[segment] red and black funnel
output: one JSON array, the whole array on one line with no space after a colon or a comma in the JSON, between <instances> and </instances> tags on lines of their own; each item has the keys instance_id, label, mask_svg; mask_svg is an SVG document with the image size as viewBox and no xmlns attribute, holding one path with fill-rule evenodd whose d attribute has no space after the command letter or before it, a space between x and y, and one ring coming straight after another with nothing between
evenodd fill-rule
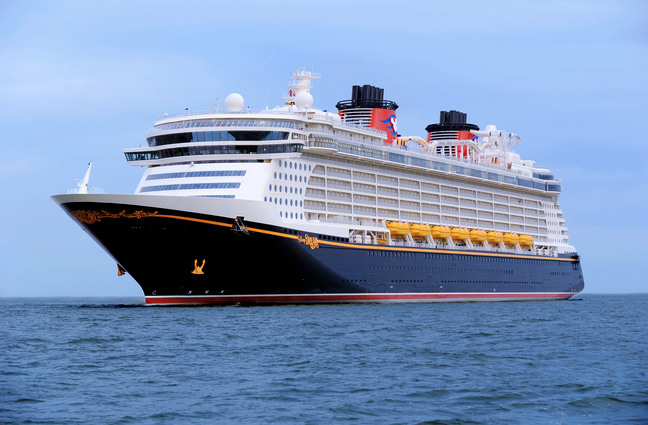
<instances>
[{"instance_id":1,"label":"red and black funnel","mask_svg":"<svg viewBox=\"0 0 648 425\"><path fill-rule=\"evenodd\" d=\"M393 139L398 138L398 133L396 117L396 110L398 106L395 102L383 99L384 89L369 85L362 86L352 86L352 99L338 102L336 107L340 116L348 123L357 124L365 127L369 127L385 131L387 132L387 142L391 143Z\"/></svg>"}]
</instances>

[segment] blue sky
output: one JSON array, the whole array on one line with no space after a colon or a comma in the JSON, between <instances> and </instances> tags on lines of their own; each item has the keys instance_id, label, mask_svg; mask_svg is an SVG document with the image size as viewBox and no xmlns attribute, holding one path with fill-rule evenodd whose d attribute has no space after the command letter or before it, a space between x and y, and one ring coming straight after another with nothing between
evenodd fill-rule
<instances>
[{"instance_id":1,"label":"blue sky","mask_svg":"<svg viewBox=\"0 0 648 425\"><path fill-rule=\"evenodd\" d=\"M483 127L490 123L524 137L517 151L524 159L533 159L563 180L562 205L572 241L581 254L588 292L647 292L646 267L648 263L648 150L640 132L648 127L648 2L636 1L517 1L321 2L241 1L237 3L188 1L32 2L0 1L0 123L2 130L0 168L0 296L102 296L141 295L139 287L129 276L117 278L115 263L48 198L67 191L84 172L87 161L93 161L91 185L112 193L133 193L143 170L127 165L121 149L145 143L144 136L157 117L185 109L204 110L236 91L253 110L280 104L292 69L302 65L322 72L313 92L316 107L332 109L337 101L348 98L353 84L371 84L385 88L385 98L397 101L400 134L425 136L425 126L438 121L439 110L458 109L468 114L468 121Z\"/></svg>"}]
</instances>

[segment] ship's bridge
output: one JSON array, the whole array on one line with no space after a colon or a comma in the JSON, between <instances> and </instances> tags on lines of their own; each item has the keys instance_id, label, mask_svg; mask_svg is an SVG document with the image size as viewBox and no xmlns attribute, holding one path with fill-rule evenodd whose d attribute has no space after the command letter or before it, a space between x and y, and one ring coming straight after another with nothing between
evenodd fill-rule
<instances>
[{"instance_id":1,"label":"ship's bridge","mask_svg":"<svg viewBox=\"0 0 648 425\"><path fill-rule=\"evenodd\" d=\"M275 110L253 111L219 111L219 115L213 117L213 112L189 113L160 118L146 135L147 147L125 149L124 153L129 164L139 166L176 164L178 157L186 157L190 161L222 161L227 154L229 160L263 161L275 158L299 156L308 140L308 135L314 131L316 127L336 127L379 140L385 137L384 132L371 128L367 128L342 122L337 115L323 111L313 110L306 112L297 112L285 107ZM252 159L249 155L256 155Z\"/></svg>"}]
</instances>

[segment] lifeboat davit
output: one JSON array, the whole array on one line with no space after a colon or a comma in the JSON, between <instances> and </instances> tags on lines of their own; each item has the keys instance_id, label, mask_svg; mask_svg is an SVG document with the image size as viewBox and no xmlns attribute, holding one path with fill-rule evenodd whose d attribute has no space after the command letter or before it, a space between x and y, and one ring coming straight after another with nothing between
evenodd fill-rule
<instances>
[{"instance_id":1,"label":"lifeboat davit","mask_svg":"<svg viewBox=\"0 0 648 425\"><path fill-rule=\"evenodd\" d=\"M410 224L409 229L409 231L414 238L425 238L431 234L431 228L429 225L421 224Z\"/></svg>"},{"instance_id":2,"label":"lifeboat davit","mask_svg":"<svg viewBox=\"0 0 648 425\"><path fill-rule=\"evenodd\" d=\"M392 236L404 236L408 234L409 232L409 226L405 223L399 221L399 222L398 222L391 221L387 222L387 227L390 231Z\"/></svg>"},{"instance_id":3,"label":"lifeboat davit","mask_svg":"<svg viewBox=\"0 0 648 425\"><path fill-rule=\"evenodd\" d=\"M469 233L467 229L463 228L453 228L451 231L451 238L455 241L464 241L469 238Z\"/></svg>"},{"instance_id":4,"label":"lifeboat davit","mask_svg":"<svg viewBox=\"0 0 648 425\"><path fill-rule=\"evenodd\" d=\"M515 245L519 243L519 239L518 235L509 233L506 233L503 237L503 241L505 245Z\"/></svg>"},{"instance_id":5,"label":"lifeboat davit","mask_svg":"<svg viewBox=\"0 0 648 425\"><path fill-rule=\"evenodd\" d=\"M446 239L451 236L451 232L449 228L445 226L434 226L432 229L431 233L433 238L435 239L439 239L443 240Z\"/></svg>"},{"instance_id":6,"label":"lifeboat davit","mask_svg":"<svg viewBox=\"0 0 648 425\"><path fill-rule=\"evenodd\" d=\"M503 241L503 237L502 233L493 231L487 233L487 239L488 243L492 245L496 245Z\"/></svg>"},{"instance_id":7,"label":"lifeboat davit","mask_svg":"<svg viewBox=\"0 0 648 425\"><path fill-rule=\"evenodd\" d=\"M533 237L526 235L520 235L519 238L519 242L520 246L524 247L528 247L533 245L534 243Z\"/></svg>"},{"instance_id":8,"label":"lifeboat davit","mask_svg":"<svg viewBox=\"0 0 648 425\"><path fill-rule=\"evenodd\" d=\"M487 240L487 235L485 231L476 229L474 229L469 232L469 236L472 243L473 242L481 243Z\"/></svg>"}]
</instances>

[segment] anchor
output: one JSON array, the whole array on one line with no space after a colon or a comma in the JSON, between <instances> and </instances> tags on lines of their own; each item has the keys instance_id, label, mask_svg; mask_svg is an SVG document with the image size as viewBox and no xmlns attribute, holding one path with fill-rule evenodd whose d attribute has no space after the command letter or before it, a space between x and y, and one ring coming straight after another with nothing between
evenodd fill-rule
<instances>
[{"instance_id":1,"label":"anchor","mask_svg":"<svg viewBox=\"0 0 648 425\"><path fill-rule=\"evenodd\" d=\"M250 235L249 231L248 231L246 226L243 222L244 217L238 216L237 216L234 223L231 228L230 231L235 232L235 234L240 235L244 234L245 235Z\"/></svg>"}]
</instances>

